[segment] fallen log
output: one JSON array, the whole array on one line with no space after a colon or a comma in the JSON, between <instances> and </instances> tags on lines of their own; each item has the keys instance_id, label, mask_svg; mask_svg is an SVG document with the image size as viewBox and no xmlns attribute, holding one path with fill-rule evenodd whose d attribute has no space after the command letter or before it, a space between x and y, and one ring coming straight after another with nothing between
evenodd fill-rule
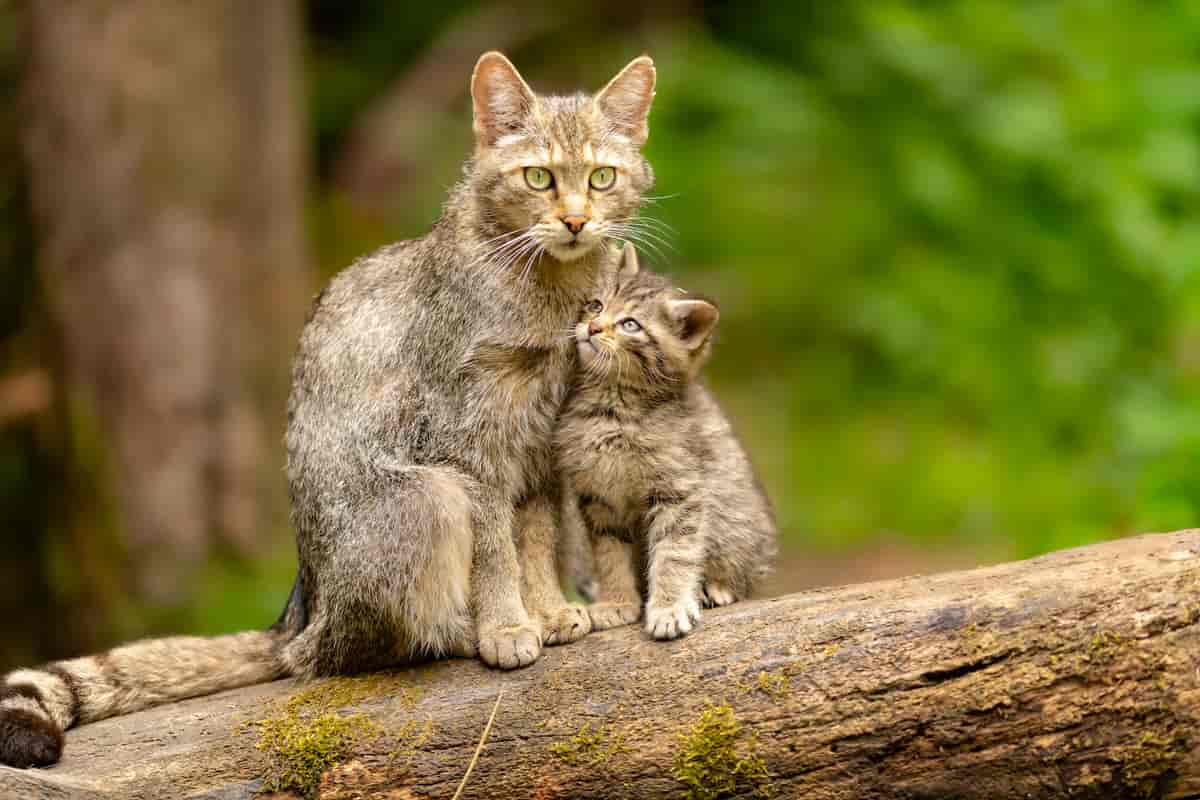
<instances>
[{"instance_id":1,"label":"fallen log","mask_svg":"<svg viewBox=\"0 0 1200 800\"><path fill-rule=\"evenodd\" d=\"M701 798L769 796L784 798L1200 798L1200 530L1125 539L989 568L801 593L707 612L699 630L680 642L654 643L633 627L591 635L577 644L551 649L531 668L504 674L467 660L301 686L291 680L200 698L71 730L62 763L39 772L0 768L0 798L249 798L262 789L285 784L324 798L451 798L475 752L484 724L495 709L495 722L461 798Z\"/></svg>"}]
</instances>

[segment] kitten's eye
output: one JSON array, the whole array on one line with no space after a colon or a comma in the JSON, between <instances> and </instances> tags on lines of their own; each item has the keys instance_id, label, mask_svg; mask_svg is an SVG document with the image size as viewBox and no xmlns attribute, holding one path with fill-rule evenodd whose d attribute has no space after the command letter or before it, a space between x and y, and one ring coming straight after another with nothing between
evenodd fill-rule
<instances>
[{"instance_id":1,"label":"kitten's eye","mask_svg":"<svg viewBox=\"0 0 1200 800\"><path fill-rule=\"evenodd\" d=\"M591 187L598 190L605 190L611 187L615 183L616 172L613 167L601 167L594 170L591 174L589 180Z\"/></svg>"},{"instance_id":2,"label":"kitten's eye","mask_svg":"<svg viewBox=\"0 0 1200 800\"><path fill-rule=\"evenodd\" d=\"M635 320L631 318L625 318L620 324L623 331L631 334L639 332L641 329L641 325Z\"/></svg>"},{"instance_id":3,"label":"kitten's eye","mask_svg":"<svg viewBox=\"0 0 1200 800\"><path fill-rule=\"evenodd\" d=\"M598 299L594 299L585 305L585 311L591 314L598 314L603 310L604 306L602 302Z\"/></svg>"},{"instance_id":4,"label":"kitten's eye","mask_svg":"<svg viewBox=\"0 0 1200 800\"><path fill-rule=\"evenodd\" d=\"M541 191L549 188L553 182L553 178L549 170L539 167L526 167L524 170L524 176L528 185L535 190Z\"/></svg>"}]
</instances>

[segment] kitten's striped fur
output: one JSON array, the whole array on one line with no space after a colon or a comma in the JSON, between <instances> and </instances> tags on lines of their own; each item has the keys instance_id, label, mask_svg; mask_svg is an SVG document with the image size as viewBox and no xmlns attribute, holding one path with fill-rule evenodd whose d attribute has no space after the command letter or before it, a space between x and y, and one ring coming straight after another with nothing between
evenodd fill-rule
<instances>
[{"instance_id":1,"label":"kitten's striped fur","mask_svg":"<svg viewBox=\"0 0 1200 800\"><path fill-rule=\"evenodd\" d=\"M717 402L695 376L709 354L717 307L688 295L658 276L638 271L633 245L627 245L614 287L594 302L574 331L582 363L556 432L557 461L567 484L564 523L584 527L592 545L598 591L589 613L594 631L638 620L645 597L646 632L665 640L686 634L699 619L700 605L724 605L745 597L768 570L776 550L776 532L772 509ZM580 532L567 529L563 536L577 536Z\"/></svg>"}]
</instances>

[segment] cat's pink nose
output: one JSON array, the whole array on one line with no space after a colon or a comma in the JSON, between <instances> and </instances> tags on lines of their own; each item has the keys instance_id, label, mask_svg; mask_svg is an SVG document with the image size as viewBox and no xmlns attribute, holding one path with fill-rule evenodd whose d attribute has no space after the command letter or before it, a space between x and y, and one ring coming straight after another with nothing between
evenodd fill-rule
<instances>
[{"instance_id":1,"label":"cat's pink nose","mask_svg":"<svg viewBox=\"0 0 1200 800\"><path fill-rule=\"evenodd\" d=\"M601 332L601 328L596 321L591 321L588 325L587 329L589 336L594 336Z\"/></svg>"},{"instance_id":2,"label":"cat's pink nose","mask_svg":"<svg viewBox=\"0 0 1200 800\"><path fill-rule=\"evenodd\" d=\"M580 215L568 215L561 218L564 225L574 234L578 234L589 221L588 217Z\"/></svg>"}]
</instances>

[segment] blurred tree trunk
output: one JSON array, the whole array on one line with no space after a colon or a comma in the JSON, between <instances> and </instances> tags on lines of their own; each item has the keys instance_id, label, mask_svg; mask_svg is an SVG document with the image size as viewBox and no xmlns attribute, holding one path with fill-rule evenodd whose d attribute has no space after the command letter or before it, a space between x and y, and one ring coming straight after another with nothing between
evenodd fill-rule
<instances>
[{"instance_id":1,"label":"blurred tree trunk","mask_svg":"<svg viewBox=\"0 0 1200 800\"><path fill-rule=\"evenodd\" d=\"M42 280L62 358L55 377L71 463L64 502L65 554L82 600L103 607L132 585L135 596L169 604L185 597L189 570L220 540L244 552L278 526L285 508L280 451L287 367L310 287L302 230L303 148L298 77L299 21L293 0L162 2L158 0L30 0L26 24L25 142Z\"/></svg>"}]
</instances>

